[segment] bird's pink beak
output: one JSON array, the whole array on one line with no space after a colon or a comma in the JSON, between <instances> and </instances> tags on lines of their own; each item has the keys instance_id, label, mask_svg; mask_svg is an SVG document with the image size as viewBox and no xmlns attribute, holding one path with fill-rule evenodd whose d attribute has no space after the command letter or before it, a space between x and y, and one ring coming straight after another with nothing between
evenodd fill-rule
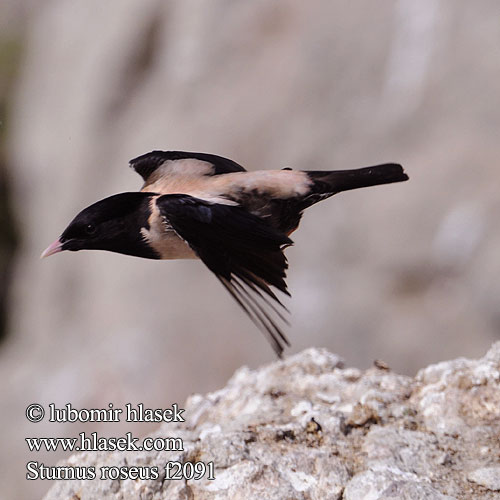
<instances>
[{"instance_id":1,"label":"bird's pink beak","mask_svg":"<svg viewBox=\"0 0 500 500\"><path fill-rule=\"evenodd\" d=\"M40 258L44 258L62 251L62 243L59 241L61 240L57 240L54 242L45 249L41 255Z\"/></svg>"}]
</instances>

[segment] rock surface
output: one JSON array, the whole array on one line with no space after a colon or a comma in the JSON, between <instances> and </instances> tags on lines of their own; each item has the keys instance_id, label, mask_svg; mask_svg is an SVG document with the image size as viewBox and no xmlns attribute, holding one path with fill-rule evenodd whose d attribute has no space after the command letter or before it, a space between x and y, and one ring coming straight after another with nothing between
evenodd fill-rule
<instances>
[{"instance_id":1,"label":"rock surface","mask_svg":"<svg viewBox=\"0 0 500 500\"><path fill-rule=\"evenodd\" d=\"M244 367L237 371L224 389L204 396L194 394L184 406L186 423L165 423L153 437L179 436L184 441L184 450L175 452L148 452L84 453L70 457L63 465L84 466L157 466L161 472L167 461L213 461L215 465L215 480L163 481L163 475L157 480L127 480L58 481L46 496L45 500L68 498L85 500L98 498L103 499L313 499L373 500L382 499L498 499L500 456L500 341L480 360L459 359L440 363L421 370L415 378L395 374L381 362L366 371L344 367L341 358L325 350L312 349L253 371Z\"/></svg>"}]
</instances>

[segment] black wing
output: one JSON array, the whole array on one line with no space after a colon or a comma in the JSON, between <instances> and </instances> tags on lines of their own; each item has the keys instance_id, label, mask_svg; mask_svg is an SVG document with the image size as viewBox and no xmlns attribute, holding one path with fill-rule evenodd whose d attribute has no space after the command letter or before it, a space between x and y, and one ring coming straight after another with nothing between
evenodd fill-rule
<instances>
[{"instance_id":1,"label":"black wing","mask_svg":"<svg viewBox=\"0 0 500 500\"><path fill-rule=\"evenodd\" d=\"M213 166L213 170L212 175L215 175L234 172L242 172L246 171L242 166L231 160L214 154L190 152L178 151L152 151L129 161L131 167L147 182L151 174L166 161L171 160L194 159L207 162Z\"/></svg>"},{"instance_id":2,"label":"black wing","mask_svg":"<svg viewBox=\"0 0 500 500\"><path fill-rule=\"evenodd\" d=\"M288 264L282 249L293 244L290 239L270 226L262 219L248 212L240 206L215 204L183 194L173 194L160 196L156 202L166 224L172 227L181 238L185 240L207 266L219 279L232 296L261 330L268 335L273 348L280 358L285 344L290 344L272 317L274 315L287 322L276 306L286 309L269 286L273 286L285 294L290 295L285 281Z\"/></svg>"}]
</instances>

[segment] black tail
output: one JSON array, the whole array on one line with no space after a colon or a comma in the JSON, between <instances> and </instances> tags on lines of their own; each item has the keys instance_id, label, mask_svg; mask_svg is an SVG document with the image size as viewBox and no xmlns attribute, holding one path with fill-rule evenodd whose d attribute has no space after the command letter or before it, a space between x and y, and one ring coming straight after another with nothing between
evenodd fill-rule
<instances>
[{"instance_id":1,"label":"black tail","mask_svg":"<svg viewBox=\"0 0 500 500\"><path fill-rule=\"evenodd\" d=\"M408 180L408 176L405 174L401 165L392 163L351 170L327 171L306 171L313 182L312 193L328 196L343 191L365 187L404 181Z\"/></svg>"}]
</instances>

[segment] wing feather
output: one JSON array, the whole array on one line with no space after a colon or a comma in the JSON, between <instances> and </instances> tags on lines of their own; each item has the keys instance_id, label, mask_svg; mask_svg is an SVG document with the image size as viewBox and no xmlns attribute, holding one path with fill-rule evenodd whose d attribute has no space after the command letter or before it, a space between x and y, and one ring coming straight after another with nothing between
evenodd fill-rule
<instances>
[{"instance_id":1,"label":"wing feather","mask_svg":"<svg viewBox=\"0 0 500 500\"><path fill-rule=\"evenodd\" d=\"M283 250L293 242L284 234L271 227L266 221L248 212L240 206L217 204L182 194L171 194L159 197L156 202L164 221L172 227L182 239L184 239L211 271L216 275L223 285L252 320L268 337L276 353L281 356L284 346L290 344L276 321L287 322L280 309L287 310L270 287L273 287L290 296L285 279L288 266Z\"/></svg>"},{"instance_id":2,"label":"wing feather","mask_svg":"<svg viewBox=\"0 0 500 500\"><path fill-rule=\"evenodd\" d=\"M157 150L142 155L129 161L130 166L142 177L146 184L148 184L153 173L167 161L171 161L192 159L201 161L211 165L210 175L216 175L234 172L243 172L247 171L243 167L232 160L214 154L178 151L163 151Z\"/></svg>"}]
</instances>

